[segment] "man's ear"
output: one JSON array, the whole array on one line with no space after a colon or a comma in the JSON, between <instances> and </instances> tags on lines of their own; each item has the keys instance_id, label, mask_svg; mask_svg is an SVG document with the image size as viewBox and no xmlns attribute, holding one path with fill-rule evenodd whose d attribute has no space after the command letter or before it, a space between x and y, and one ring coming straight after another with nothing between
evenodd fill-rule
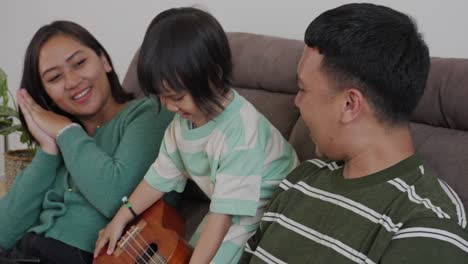
<instances>
[{"instance_id":1,"label":"man's ear","mask_svg":"<svg viewBox=\"0 0 468 264\"><path fill-rule=\"evenodd\" d=\"M346 89L344 92L344 97L342 113L342 117L341 121L344 123L348 123L351 122L357 118L361 113L363 109L364 105L364 101L365 99L361 91L355 88L349 88L351 89Z\"/></svg>"},{"instance_id":2,"label":"man's ear","mask_svg":"<svg viewBox=\"0 0 468 264\"><path fill-rule=\"evenodd\" d=\"M103 64L104 70L105 70L107 74L108 73L112 71L112 68L107 58L103 52L102 53L100 56L101 63Z\"/></svg>"}]
</instances>

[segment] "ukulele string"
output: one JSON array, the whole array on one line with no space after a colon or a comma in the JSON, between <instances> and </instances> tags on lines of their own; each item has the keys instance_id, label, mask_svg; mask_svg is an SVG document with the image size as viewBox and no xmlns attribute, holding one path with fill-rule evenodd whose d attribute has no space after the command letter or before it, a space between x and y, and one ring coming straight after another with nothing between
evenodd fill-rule
<instances>
[{"instance_id":1,"label":"ukulele string","mask_svg":"<svg viewBox=\"0 0 468 264\"><path fill-rule=\"evenodd\" d=\"M125 248L123 248L124 252L125 253L131 257L135 264L136 262L137 264L137 259Z\"/></svg>"},{"instance_id":2,"label":"ukulele string","mask_svg":"<svg viewBox=\"0 0 468 264\"><path fill-rule=\"evenodd\" d=\"M144 238L139 235L139 232L134 232L129 238L137 244L140 250L143 254L144 255L138 253L137 252L137 256L141 259L144 259L143 256L146 255L150 261L155 262L155 261L148 253L146 249L145 251L145 247L150 249L154 255L155 252L151 249L151 248L149 244L144 240ZM136 233L143 241L144 246L141 245L138 241L139 240L132 235ZM157 262L156 264L158 264Z\"/></svg>"},{"instance_id":3,"label":"ukulele string","mask_svg":"<svg viewBox=\"0 0 468 264\"><path fill-rule=\"evenodd\" d=\"M128 243L128 240L125 246L124 244L123 247L122 247L125 253L131 257L135 263L138 263L137 259L127 248L128 248L127 245L131 247L130 248L134 251L135 251L137 257L138 257L138 251L136 250L135 249L131 244L132 243ZM146 260L145 263L146 264L147 264Z\"/></svg>"},{"instance_id":4,"label":"ukulele string","mask_svg":"<svg viewBox=\"0 0 468 264\"><path fill-rule=\"evenodd\" d=\"M144 245L148 247L151 251L152 255L157 257L158 264L160 263L162 264L167 263L165 259L157 252L152 249L146 240L142 237L140 233L138 233L137 236L143 241ZM138 244L139 244L137 240L136 240ZM146 251L145 252L146 254Z\"/></svg>"}]
</instances>

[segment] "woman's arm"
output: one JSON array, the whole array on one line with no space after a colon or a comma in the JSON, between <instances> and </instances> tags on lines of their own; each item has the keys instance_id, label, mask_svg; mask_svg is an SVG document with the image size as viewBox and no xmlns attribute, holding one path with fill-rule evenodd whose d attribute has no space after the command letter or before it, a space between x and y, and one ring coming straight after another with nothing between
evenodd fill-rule
<instances>
[{"instance_id":1,"label":"woman's arm","mask_svg":"<svg viewBox=\"0 0 468 264\"><path fill-rule=\"evenodd\" d=\"M163 108L157 113L158 104L155 100L147 99L137 101L123 110L125 114L120 113L97 133L102 133L99 139L89 136L85 130L78 126L69 126L72 122L67 118L46 110L37 105L24 89L19 94L20 105L37 127L55 140L61 152L64 162L72 178L73 182L86 199L104 215L109 218L113 216L118 208L120 199L131 192L142 178L150 165L156 158L166 128L174 115ZM120 118L117 123L115 118Z\"/></svg>"},{"instance_id":2,"label":"woman's arm","mask_svg":"<svg viewBox=\"0 0 468 264\"><path fill-rule=\"evenodd\" d=\"M38 150L35 157L32 162L23 172L18 175L12 187L6 195L0 201L0 247L7 249L11 248L37 220L42 208L41 206L44 199L45 194L50 188L55 180L57 169L61 162L60 156L47 154L41 150Z\"/></svg>"},{"instance_id":3,"label":"woman's arm","mask_svg":"<svg viewBox=\"0 0 468 264\"><path fill-rule=\"evenodd\" d=\"M191 259L189 264L206 263L210 263L216 254L225 236L232 224L231 216L229 215L214 213L209 213L207 217L207 221L202 230L198 241Z\"/></svg>"},{"instance_id":4,"label":"woman's arm","mask_svg":"<svg viewBox=\"0 0 468 264\"><path fill-rule=\"evenodd\" d=\"M107 143L107 147L97 145L97 141L93 138L88 136L81 127L72 127L64 131L57 139L57 143L61 151L66 166L74 182L82 194L105 216L111 218L120 206L121 197L129 194L141 180L157 156L163 136L164 131L172 118L171 114L164 110L156 114L156 105L150 100L144 100L127 115L121 125L102 131L101 142ZM111 144L118 144L117 147Z\"/></svg>"}]
</instances>

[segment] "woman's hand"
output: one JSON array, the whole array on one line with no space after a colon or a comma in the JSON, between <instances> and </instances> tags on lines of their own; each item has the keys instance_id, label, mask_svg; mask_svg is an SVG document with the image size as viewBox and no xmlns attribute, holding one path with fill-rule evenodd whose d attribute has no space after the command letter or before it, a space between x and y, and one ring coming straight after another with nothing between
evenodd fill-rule
<instances>
[{"instance_id":1,"label":"woman's hand","mask_svg":"<svg viewBox=\"0 0 468 264\"><path fill-rule=\"evenodd\" d=\"M112 254L119 239L122 235L124 229L126 225L126 223L118 220L117 218L114 218L105 228L99 231L99 235L95 245L94 258L99 256L102 249L108 244L107 254L110 255Z\"/></svg>"},{"instance_id":2,"label":"woman's hand","mask_svg":"<svg viewBox=\"0 0 468 264\"><path fill-rule=\"evenodd\" d=\"M28 129L32 135L38 142L42 150L47 153L54 155L58 154L58 148L55 139L47 134L44 130L39 127L37 123L33 119L33 118L28 110L25 106L25 103L20 88L17 92L17 101L22 111L25 121L27 125Z\"/></svg>"},{"instance_id":3,"label":"woman's hand","mask_svg":"<svg viewBox=\"0 0 468 264\"><path fill-rule=\"evenodd\" d=\"M28 115L33 122L44 132L49 136L55 139L60 130L66 126L72 123L68 118L50 111L45 110L34 101L25 89L20 89L17 93L17 99L22 111L25 116ZM28 128L30 124L28 121Z\"/></svg>"}]
</instances>

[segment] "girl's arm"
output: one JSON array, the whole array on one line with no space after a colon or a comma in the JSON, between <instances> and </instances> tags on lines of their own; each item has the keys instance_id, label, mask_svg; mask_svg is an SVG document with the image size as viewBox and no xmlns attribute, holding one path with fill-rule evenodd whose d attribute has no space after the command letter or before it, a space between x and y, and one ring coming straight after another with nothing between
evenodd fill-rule
<instances>
[{"instance_id":1,"label":"girl's arm","mask_svg":"<svg viewBox=\"0 0 468 264\"><path fill-rule=\"evenodd\" d=\"M205 263L210 263L214 257L220 246L225 236L232 224L231 215L222 214L214 213L210 213L207 217L207 222L204 226L202 230L194 252L190 261L190 264Z\"/></svg>"},{"instance_id":2,"label":"girl's arm","mask_svg":"<svg viewBox=\"0 0 468 264\"><path fill-rule=\"evenodd\" d=\"M108 255L112 254L115 248L115 246L122 234L125 227L133 218L133 216L129 208L122 205L115 216L105 229L103 229L99 232L99 236L95 246L94 257L97 257L100 253L101 249L108 243L109 245L107 251ZM135 213L140 214L162 197L164 193L154 188L144 180L140 182L140 183L130 197L129 201Z\"/></svg>"}]
</instances>

